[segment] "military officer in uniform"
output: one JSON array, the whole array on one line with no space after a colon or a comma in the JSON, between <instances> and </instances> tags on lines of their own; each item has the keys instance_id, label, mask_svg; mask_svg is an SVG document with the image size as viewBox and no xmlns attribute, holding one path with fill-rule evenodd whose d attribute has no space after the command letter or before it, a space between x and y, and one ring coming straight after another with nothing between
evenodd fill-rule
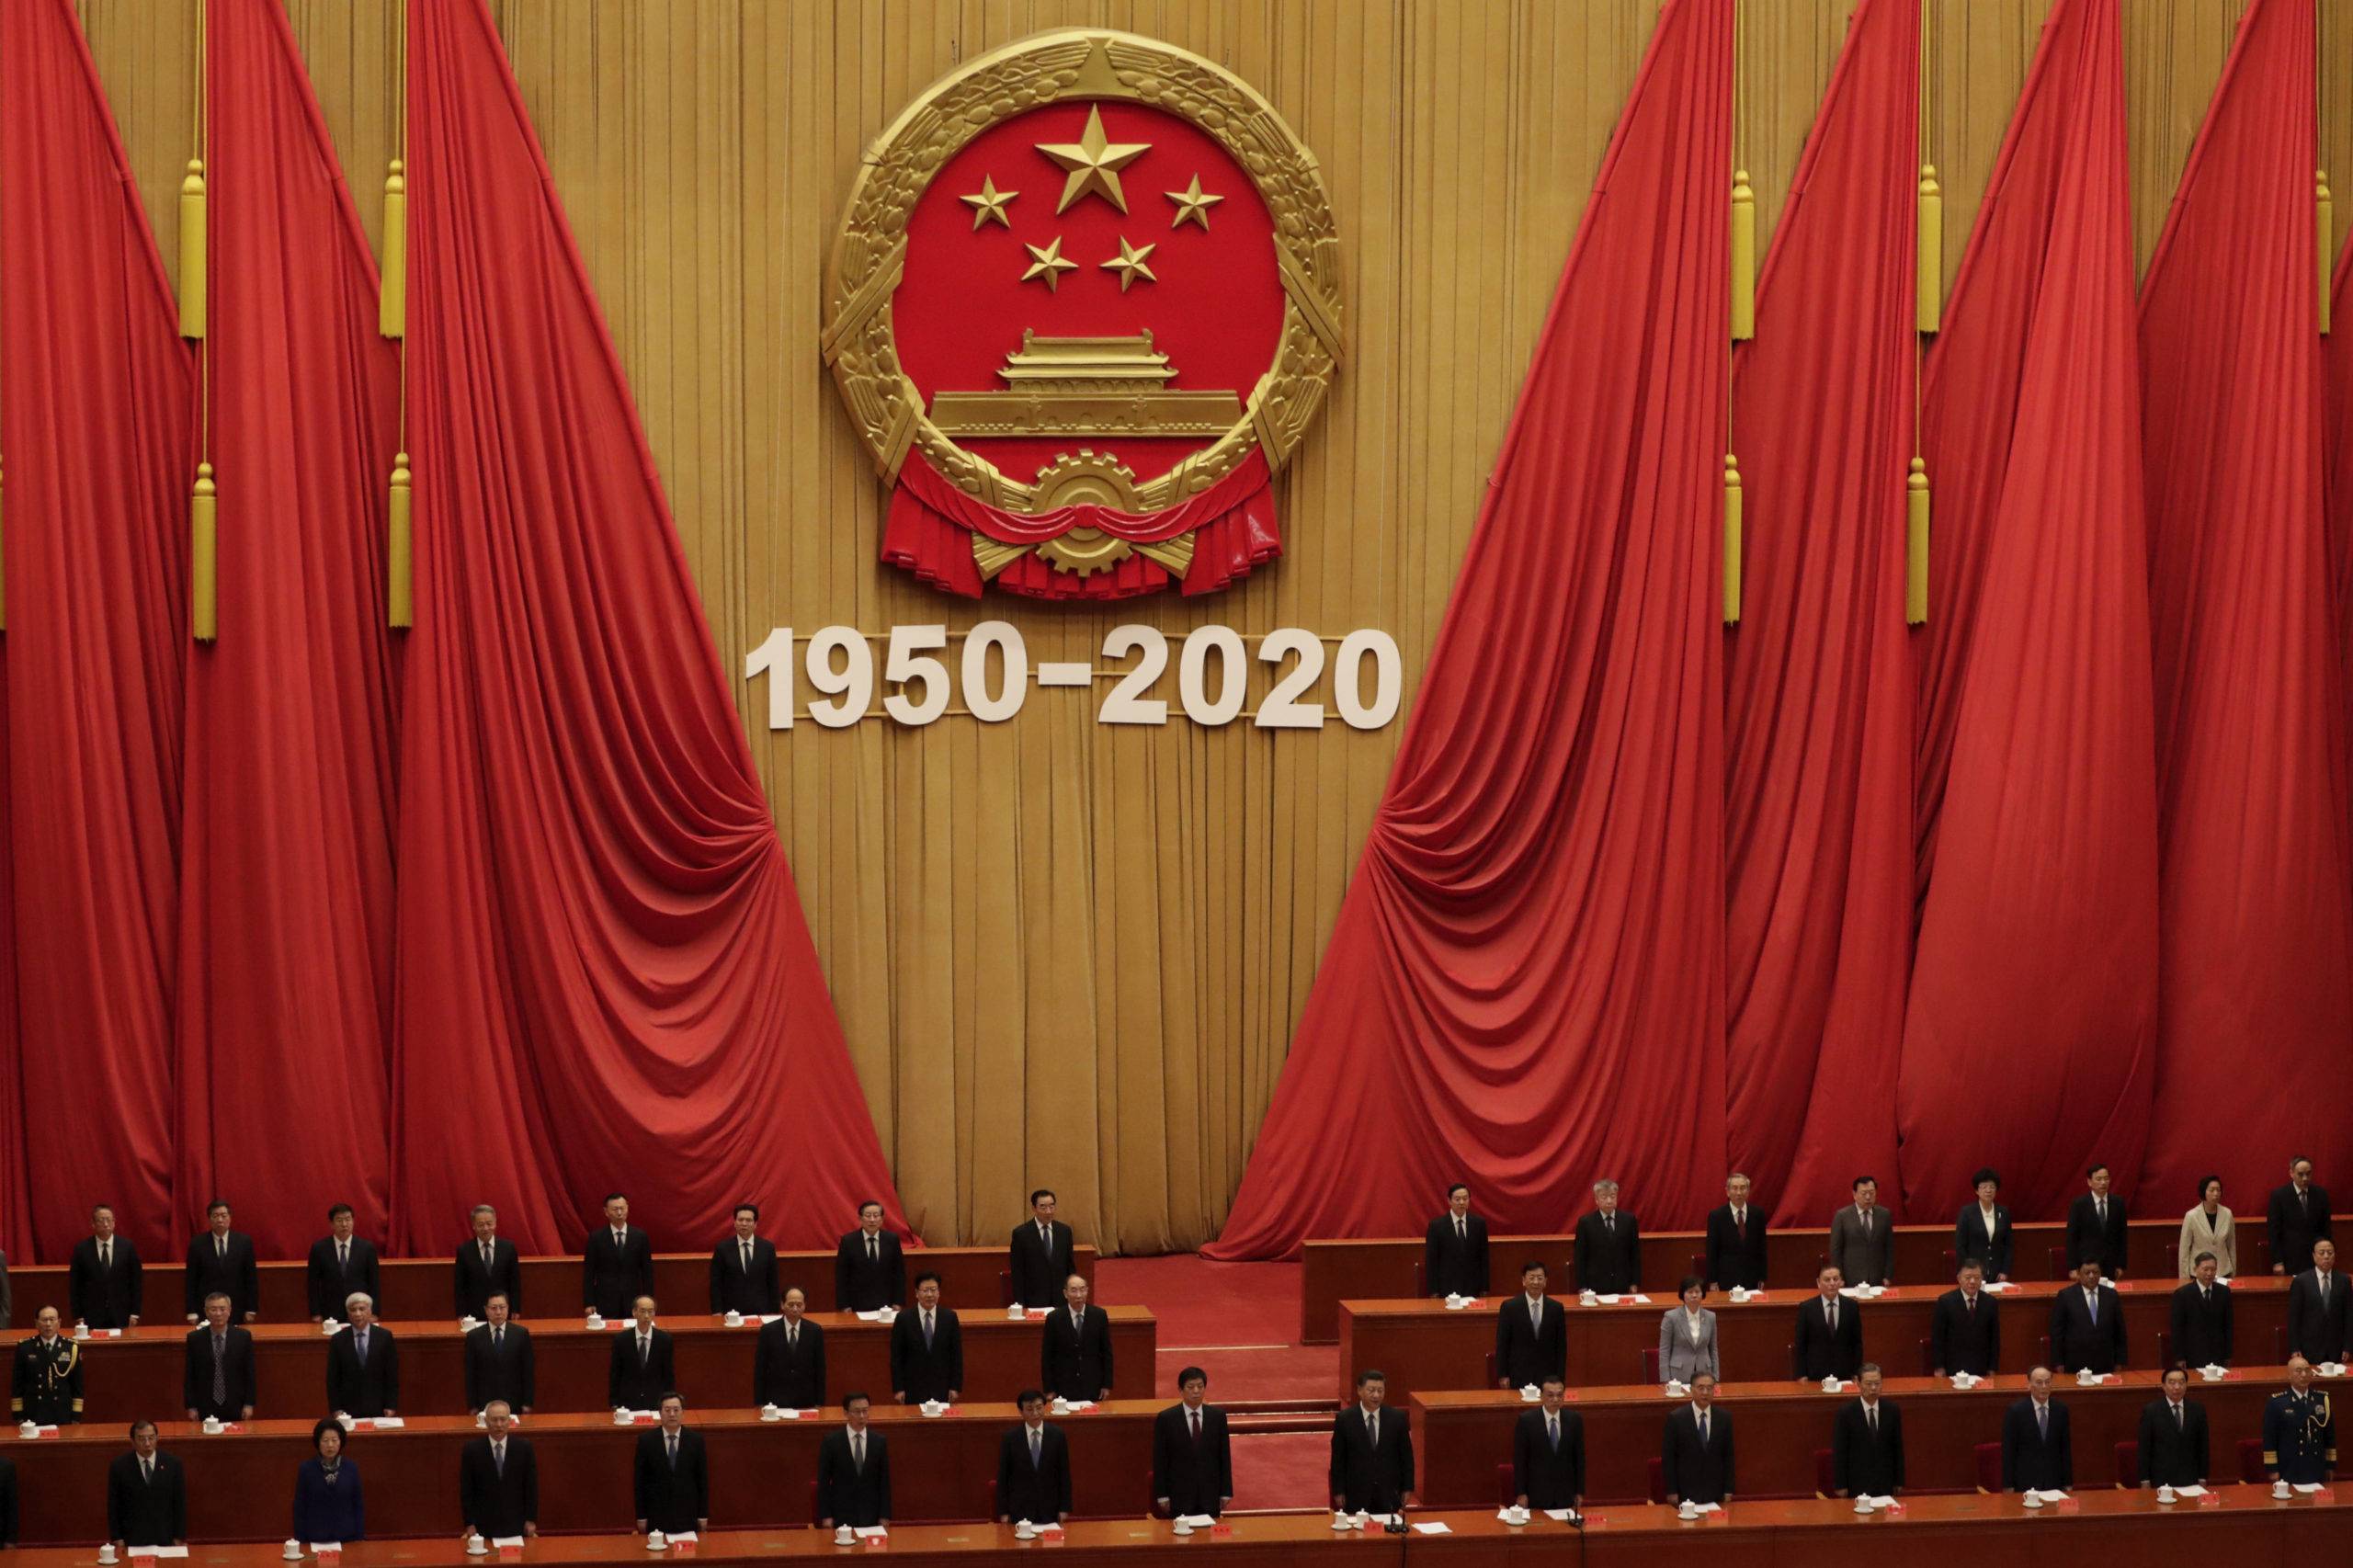
<instances>
[{"instance_id":1,"label":"military officer in uniform","mask_svg":"<svg viewBox=\"0 0 2353 1568\"><path fill-rule=\"evenodd\" d=\"M37 1334L17 1345L13 1367L11 1413L18 1423L28 1420L41 1426L78 1424L82 1419L84 1382L78 1345L60 1333L61 1316L55 1306L43 1306L37 1316Z\"/></svg>"},{"instance_id":2,"label":"military officer in uniform","mask_svg":"<svg viewBox=\"0 0 2353 1568\"><path fill-rule=\"evenodd\" d=\"M2263 1458L2275 1481L2283 1480L2292 1484L2325 1484L2333 1481L2336 1460L2332 1415L2327 1392L2313 1388L2313 1368L2304 1357L2296 1354L2289 1361L2290 1390L2273 1395L2265 1407L2262 1428Z\"/></svg>"}]
</instances>

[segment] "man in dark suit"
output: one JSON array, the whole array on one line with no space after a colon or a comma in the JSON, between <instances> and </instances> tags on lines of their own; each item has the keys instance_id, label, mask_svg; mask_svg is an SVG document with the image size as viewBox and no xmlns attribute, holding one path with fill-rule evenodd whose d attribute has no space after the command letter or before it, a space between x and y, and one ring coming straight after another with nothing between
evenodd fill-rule
<instances>
[{"instance_id":1,"label":"man in dark suit","mask_svg":"<svg viewBox=\"0 0 2353 1568\"><path fill-rule=\"evenodd\" d=\"M1828 1262L1839 1270L1844 1280L1856 1286L1892 1284L1893 1214L1877 1204L1877 1179L1867 1175L1855 1177L1851 1184L1852 1202L1833 1215L1829 1227Z\"/></svg>"},{"instance_id":2,"label":"man in dark suit","mask_svg":"<svg viewBox=\"0 0 2353 1568\"><path fill-rule=\"evenodd\" d=\"M956 1312L940 1305L941 1283L938 1273L926 1270L915 1278L915 1305L900 1314L892 1325L890 1343L891 1373L894 1400L903 1404L919 1404L931 1401L953 1404L960 1395L963 1376L960 1323Z\"/></svg>"},{"instance_id":3,"label":"man in dark suit","mask_svg":"<svg viewBox=\"0 0 2353 1568\"><path fill-rule=\"evenodd\" d=\"M1565 1310L1547 1296L1548 1273L1540 1262L1526 1262L1521 1271L1522 1291L1503 1302L1497 1310L1495 1363L1499 1388L1518 1388L1540 1384L1548 1378L1563 1376L1566 1364Z\"/></svg>"},{"instance_id":4,"label":"man in dark suit","mask_svg":"<svg viewBox=\"0 0 2353 1568\"><path fill-rule=\"evenodd\" d=\"M722 1315L731 1309L747 1317L775 1314L779 1309L776 1248L770 1242L757 1235L758 1210L756 1204L743 1203L733 1211L733 1233L714 1248L710 1264L710 1297L711 1315Z\"/></svg>"},{"instance_id":5,"label":"man in dark suit","mask_svg":"<svg viewBox=\"0 0 2353 1568\"><path fill-rule=\"evenodd\" d=\"M1431 1221L1426 1232L1423 1273L1424 1292L1433 1298L1451 1295L1477 1297L1487 1293L1489 1273L1488 1228L1484 1220L1471 1212L1471 1191L1466 1184L1457 1182L1448 1189L1448 1211Z\"/></svg>"},{"instance_id":6,"label":"man in dark suit","mask_svg":"<svg viewBox=\"0 0 2353 1568\"><path fill-rule=\"evenodd\" d=\"M2287 1349L2290 1355L2301 1354L2315 1365L2353 1360L2353 1290L2348 1290L2346 1278L2334 1269L2335 1251L2333 1241L2324 1238L2313 1243L2313 1267L2295 1276L2290 1281L2287 1303Z\"/></svg>"},{"instance_id":7,"label":"man in dark suit","mask_svg":"<svg viewBox=\"0 0 2353 1568\"><path fill-rule=\"evenodd\" d=\"M108 1473L108 1535L119 1555L131 1547L184 1545L187 1538L186 1481L178 1460L160 1450L155 1423L141 1418L130 1428L133 1452L114 1459Z\"/></svg>"},{"instance_id":8,"label":"man in dark suit","mask_svg":"<svg viewBox=\"0 0 2353 1568\"><path fill-rule=\"evenodd\" d=\"M454 1257L455 1307L459 1317L483 1319L489 1296L496 1291L506 1296L510 1316L519 1318L523 1312L519 1256L513 1244L496 1237L496 1214L492 1205L479 1204L470 1213L472 1240L458 1248Z\"/></svg>"},{"instance_id":9,"label":"man in dark suit","mask_svg":"<svg viewBox=\"0 0 2353 1568\"><path fill-rule=\"evenodd\" d=\"M631 1331L615 1338L608 1359L608 1405L635 1411L654 1409L676 1382L675 1350L671 1334L655 1325L656 1303L652 1296L641 1295L632 1303L633 1323Z\"/></svg>"},{"instance_id":10,"label":"man in dark suit","mask_svg":"<svg viewBox=\"0 0 2353 1568\"><path fill-rule=\"evenodd\" d=\"M535 1355L528 1328L512 1321L506 1294L494 1291L483 1304L488 1320L469 1332L465 1341L463 1370L467 1408L480 1413L494 1402L505 1402L514 1411L529 1414L535 1403Z\"/></svg>"},{"instance_id":11,"label":"man in dark suit","mask_svg":"<svg viewBox=\"0 0 2353 1568\"><path fill-rule=\"evenodd\" d=\"M2299 1275L2312 1267L2313 1244L2321 1239L2334 1239L2329 1194L2313 1182L2313 1164L2310 1158L2300 1154L2291 1160L2289 1184L2271 1191L2267 1208L2267 1233L2274 1274Z\"/></svg>"},{"instance_id":12,"label":"man in dark suit","mask_svg":"<svg viewBox=\"0 0 2353 1568\"><path fill-rule=\"evenodd\" d=\"M1955 1232L1955 1256L1961 1260L1975 1259L1984 1264L1988 1274L1997 1280L2008 1281L2014 1269L2014 1233L2011 1212L1996 1201L2001 1184L1998 1173L1988 1167L1980 1169L1972 1178L1977 1201L1961 1209L1957 1218Z\"/></svg>"},{"instance_id":13,"label":"man in dark suit","mask_svg":"<svg viewBox=\"0 0 2353 1568\"><path fill-rule=\"evenodd\" d=\"M1614 1179L1603 1178L1593 1185L1596 1208L1579 1219L1574 1229L1573 1260L1576 1287L1601 1294L1624 1294L1640 1290L1640 1236L1638 1217L1620 1208L1620 1186Z\"/></svg>"},{"instance_id":14,"label":"man in dark suit","mask_svg":"<svg viewBox=\"0 0 2353 1568\"><path fill-rule=\"evenodd\" d=\"M314 1243L309 1253L306 1278L309 1315L313 1323L321 1323L336 1312L353 1292L366 1293L373 1301L381 1299L380 1257L375 1244L356 1235L356 1217L350 1205L337 1202L329 1210L330 1234Z\"/></svg>"},{"instance_id":15,"label":"man in dark suit","mask_svg":"<svg viewBox=\"0 0 2353 1568\"><path fill-rule=\"evenodd\" d=\"M328 1341L327 1402L331 1412L362 1419L396 1415L399 1399L398 1347L391 1332L374 1322L373 1302L363 1294L355 1293L345 1305L348 1324Z\"/></svg>"},{"instance_id":16,"label":"man in dark suit","mask_svg":"<svg viewBox=\"0 0 2353 1568\"><path fill-rule=\"evenodd\" d=\"M2087 1172L2088 1191L2075 1198L2068 1212L2065 1233L2065 1256L2071 1272L2086 1260L2098 1263L2105 1278L2122 1279L2125 1268L2129 1217L2123 1199L2111 1191L2111 1173L2104 1164L2094 1164Z\"/></svg>"},{"instance_id":17,"label":"man in dark suit","mask_svg":"<svg viewBox=\"0 0 2353 1568\"><path fill-rule=\"evenodd\" d=\"M231 1297L233 1321L249 1324L258 1317L258 1270L252 1239L232 1229L232 1212L226 1201L215 1198L207 1208L208 1229L192 1239L187 1256L184 1280L185 1313L191 1325L201 1321L205 1298L217 1291Z\"/></svg>"},{"instance_id":18,"label":"man in dark suit","mask_svg":"<svg viewBox=\"0 0 2353 1568\"><path fill-rule=\"evenodd\" d=\"M16 1468L12 1460L0 1455L0 1547L15 1547L19 1540L18 1488Z\"/></svg>"},{"instance_id":19,"label":"man in dark suit","mask_svg":"<svg viewBox=\"0 0 2353 1568\"><path fill-rule=\"evenodd\" d=\"M468 1442L460 1456L460 1492L463 1540L480 1535L487 1539L532 1538L537 1535L539 1501L535 1458L529 1439L511 1434L512 1412L504 1401L493 1401L484 1411L485 1434Z\"/></svg>"},{"instance_id":20,"label":"man in dark suit","mask_svg":"<svg viewBox=\"0 0 2353 1568\"><path fill-rule=\"evenodd\" d=\"M996 1498L999 1523L1025 1521L1039 1525L1066 1523L1072 1508L1072 1486L1067 1441L1062 1430L1045 1422L1045 1396L1037 1390L1024 1390L1016 1400L1023 1419L1001 1440L997 1471Z\"/></svg>"},{"instance_id":21,"label":"man in dark suit","mask_svg":"<svg viewBox=\"0 0 2353 1568\"><path fill-rule=\"evenodd\" d=\"M2194 1262L2195 1278L2180 1286L2173 1295L2170 1311L2171 1365L2189 1369L2231 1365L2234 1350L2234 1310L2231 1289L2218 1282L2219 1261L2211 1252L2200 1253Z\"/></svg>"},{"instance_id":22,"label":"man in dark suit","mask_svg":"<svg viewBox=\"0 0 2353 1568\"><path fill-rule=\"evenodd\" d=\"M881 1202L868 1199L859 1209L859 1228L843 1235L838 1242L835 1270L835 1310L845 1312L868 1312L904 1306L907 1300L903 1250L899 1236L883 1229L885 1210Z\"/></svg>"},{"instance_id":23,"label":"man in dark suit","mask_svg":"<svg viewBox=\"0 0 2353 1568\"><path fill-rule=\"evenodd\" d=\"M1334 1425L1328 1480L1335 1508L1347 1512L1399 1513L1415 1503L1415 1468L1408 1414L1385 1408L1385 1375L1370 1369L1357 1374L1357 1401L1338 1413Z\"/></svg>"},{"instance_id":24,"label":"man in dark suit","mask_svg":"<svg viewBox=\"0 0 2353 1568\"><path fill-rule=\"evenodd\" d=\"M1540 1407L1523 1412L1515 1426L1513 1444L1514 1493L1517 1506L1536 1509L1581 1508L1585 1478L1585 1456L1581 1415L1563 1408L1564 1384L1562 1376L1551 1375L1542 1381Z\"/></svg>"},{"instance_id":25,"label":"man in dark suit","mask_svg":"<svg viewBox=\"0 0 2353 1568\"><path fill-rule=\"evenodd\" d=\"M1956 1289L1941 1295L1935 1305L1931 1320L1930 1358L1935 1376L1941 1377L1961 1372L1982 1377L1997 1373L2000 1360L2000 1323L1997 1299L1983 1290L1984 1266L1973 1259L1961 1265Z\"/></svg>"},{"instance_id":26,"label":"man in dark suit","mask_svg":"<svg viewBox=\"0 0 2353 1568\"><path fill-rule=\"evenodd\" d=\"M660 1426L642 1435L636 1449L633 1483L637 1533L662 1532L667 1536L707 1529L710 1508L709 1474L703 1436L684 1426L682 1396L669 1392L659 1399Z\"/></svg>"},{"instance_id":27,"label":"man in dark suit","mask_svg":"<svg viewBox=\"0 0 2353 1568\"><path fill-rule=\"evenodd\" d=\"M1834 1376L1843 1381L1858 1376L1863 1358L1859 1303L1841 1298L1844 1279L1836 1267L1825 1267L1817 1273L1817 1296L1799 1306L1791 1344L1793 1372L1798 1381L1818 1382Z\"/></svg>"},{"instance_id":28,"label":"man in dark suit","mask_svg":"<svg viewBox=\"0 0 2353 1568\"><path fill-rule=\"evenodd\" d=\"M629 1225L629 1201L623 1194L610 1193L604 1203L605 1224L589 1233L583 1252L583 1304L610 1320L630 1312L638 1298L654 1294L654 1272L651 1243L643 1230Z\"/></svg>"},{"instance_id":29,"label":"man in dark suit","mask_svg":"<svg viewBox=\"0 0 2353 1568\"><path fill-rule=\"evenodd\" d=\"M2124 1365L2127 1358L2127 1337L2120 1294L2102 1283L2098 1261L2087 1257L2075 1271L2075 1285L2060 1290L2053 1300L2049 1328L2052 1361L2061 1371L2072 1372L2087 1369L2099 1373L2112 1372Z\"/></svg>"},{"instance_id":30,"label":"man in dark suit","mask_svg":"<svg viewBox=\"0 0 2353 1568\"><path fill-rule=\"evenodd\" d=\"M2066 1490L2073 1485L2072 1444L2066 1407L2052 1397L2052 1375L2049 1368L2038 1367L2029 1371L2029 1396L2012 1404L2005 1414L2002 1433L2003 1489L2007 1492Z\"/></svg>"},{"instance_id":31,"label":"man in dark suit","mask_svg":"<svg viewBox=\"0 0 2353 1568\"><path fill-rule=\"evenodd\" d=\"M1753 1290L1764 1287L1768 1275L1768 1216L1751 1207L1752 1182L1746 1175L1735 1172L1726 1181L1727 1202L1710 1212L1706 1221L1704 1276L1710 1291L1738 1287Z\"/></svg>"},{"instance_id":32,"label":"man in dark suit","mask_svg":"<svg viewBox=\"0 0 2353 1568\"><path fill-rule=\"evenodd\" d=\"M1866 1363L1859 1375L1859 1400L1841 1408L1833 1427L1833 1471L1836 1495L1842 1498L1898 1495L1904 1485L1904 1456L1900 1408L1881 1397L1884 1381L1880 1366Z\"/></svg>"},{"instance_id":33,"label":"man in dark suit","mask_svg":"<svg viewBox=\"0 0 2353 1568\"><path fill-rule=\"evenodd\" d=\"M1108 1317L1103 1309L1088 1304L1089 1286L1083 1277L1074 1274L1066 1279L1063 1291L1065 1306L1046 1318L1041 1342L1041 1380L1047 1392L1074 1403L1109 1400L1113 1381L1113 1354Z\"/></svg>"},{"instance_id":34,"label":"man in dark suit","mask_svg":"<svg viewBox=\"0 0 2353 1568\"><path fill-rule=\"evenodd\" d=\"M231 1301L225 1294L215 1291L204 1302L207 1323L188 1334L184 1370L184 1408L190 1422L214 1417L224 1422L250 1420L256 1403L254 1344L250 1331L230 1324Z\"/></svg>"},{"instance_id":35,"label":"man in dark suit","mask_svg":"<svg viewBox=\"0 0 2353 1568\"><path fill-rule=\"evenodd\" d=\"M1199 1367L1187 1367L1179 1372L1180 1402L1157 1415L1154 1423L1153 1492L1158 1509L1171 1517L1220 1517L1233 1499L1233 1484L1228 1421L1224 1411L1205 1404L1207 1375Z\"/></svg>"},{"instance_id":36,"label":"man in dark suit","mask_svg":"<svg viewBox=\"0 0 2353 1568\"><path fill-rule=\"evenodd\" d=\"M1074 1271L1074 1235L1070 1226L1056 1220L1057 1196L1050 1189L1039 1188L1030 1195L1032 1219L1012 1231L1009 1246L1011 1284L1014 1301L1027 1306L1048 1306L1058 1297L1063 1282Z\"/></svg>"},{"instance_id":37,"label":"man in dark suit","mask_svg":"<svg viewBox=\"0 0 2353 1568\"><path fill-rule=\"evenodd\" d=\"M69 1309L74 1319L94 1329L138 1326L143 1301L142 1266L134 1245L118 1233L112 1207L101 1203L92 1209L92 1235L75 1244L69 1270Z\"/></svg>"},{"instance_id":38,"label":"man in dark suit","mask_svg":"<svg viewBox=\"0 0 2353 1568\"><path fill-rule=\"evenodd\" d=\"M2210 1472L2210 1440L2206 1413L2202 1405L2187 1400L2188 1373L2178 1367L2166 1369L2163 1376L2164 1396L2143 1408L2138 1432L2139 1474L2142 1487L2204 1485Z\"/></svg>"},{"instance_id":39,"label":"man in dark suit","mask_svg":"<svg viewBox=\"0 0 2353 1568\"><path fill-rule=\"evenodd\" d=\"M862 1528L888 1525L892 1511L891 1486L887 1441L881 1433L870 1430L870 1400L864 1392L852 1392L844 1400L845 1427L827 1435L820 1448L817 1473L817 1527L827 1531L841 1526Z\"/></svg>"},{"instance_id":40,"label":"man in dark suit","mask_svg":"<svg viewBox=\"0 0 2353 1568\"><path fill-rule=\"evenodd\" d=\"M1712 1410L1717 1381L1713 1375L1702 1372L1693 1379L1691 1402L1676 1409L1666 1417L1662 1449L1662 1482L1667 1503L1729 1504L1735 1491L1733 1437L1729 1412Z\"/></svg>"},{"instance_id":41,"label":"man in dark suit","mask_svg":"<svg viewBox=\"0 0 2353 1568\"><path fill-rule=\"evenodd\" d=\"M824 1335L821 1325L804 1320L806 1296L797 1286L784 1292L781 1318L762 1327L756 1336L753 1398L757 1405L790 1409L820 1409L825 1403L826 1371Z\"/></svg>"}]
</instances>

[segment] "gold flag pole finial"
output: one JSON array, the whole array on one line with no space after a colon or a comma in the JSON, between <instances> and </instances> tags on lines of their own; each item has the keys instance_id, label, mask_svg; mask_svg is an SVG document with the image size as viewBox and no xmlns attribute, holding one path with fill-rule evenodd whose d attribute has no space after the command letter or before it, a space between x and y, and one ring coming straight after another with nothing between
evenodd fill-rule
<instances>
[{"instance_id":1,"label":"gold flag pole finial","mask_svg":"<svg viewBox=\"0 0 2353 1568\"><path fill-rule=\"evenodd\" d=\"M1731 338L1745 341L1755 336L1756 233L1754 196L1745 169L1734 171L1731 214Z\"/></svg>"},{"instance_id":2,"label":"gold flag pole finial","mask_svg":"<svg viewBox=\"0 0 2353 1568\"><path fill-rule=\"evenodd\" d=\"M385 182L382 251L380 283L380 335L392 340L404 337L406 262L405 252L405 177L404 159L391 159Z\"/></svg>"},{"instance_id":3,"label":"gold flag pole finial","mask_svg":"<svg viewBox=\"0 0 2353 1568\"><path fill-rule=\"evenodd\" d=\"M2319 332L2325 335L2331 331L2331 283L2336 247L2333 228L2333 204L2325 169L2316 170L2316 222L2319 261L2319 298L2318 315Z\"/></svg>"},{"instance_id":4,"label":"gold flag pole finial","mask_svg":"<svg viewBox=\"0 0 2353 1568\"><path fill-rule=\"evenodd\" d=\"M1742 482L1736 457L1728 451L1724 460L1723 489L1723 587L1722 621L1727 627L1739 624L1742 613L1743 501Z\"/></svg>"},{"instance_id":5,"label":"gold flag pole finial","mask_svg":"<svg viewBox=\"0 0 2353 1568\"><path fill-rule=\"evenodd\" d=\"M1927 618L1927 579L1930 512L1930 490L1923 458L1912 458L1906 481L1906 624L1915 626L1925 624Z\"/></svg>"}]
</instances>

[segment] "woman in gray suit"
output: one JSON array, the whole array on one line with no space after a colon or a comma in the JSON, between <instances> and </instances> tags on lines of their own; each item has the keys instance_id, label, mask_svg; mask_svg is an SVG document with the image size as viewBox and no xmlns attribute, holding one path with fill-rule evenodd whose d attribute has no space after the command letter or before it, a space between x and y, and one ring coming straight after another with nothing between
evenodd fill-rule
<instances>
[{"instance_id":1,"label":"woman in gray suit","mask_svg":"<svg viewBox=\"0 0 2353 1568\"><path fill-rule=\"evenodd\" d=\"M1681 1305L1668 1310L1661 1322L1659 1346L1659 1374L1662 1380L1688 1384L1701 1372L1720 1379L1716 1314L1701 1305L1707 1290L1704 1282L1696 1276L1685 1278L1680 1284Z\"/></svg>"}]
</instances>

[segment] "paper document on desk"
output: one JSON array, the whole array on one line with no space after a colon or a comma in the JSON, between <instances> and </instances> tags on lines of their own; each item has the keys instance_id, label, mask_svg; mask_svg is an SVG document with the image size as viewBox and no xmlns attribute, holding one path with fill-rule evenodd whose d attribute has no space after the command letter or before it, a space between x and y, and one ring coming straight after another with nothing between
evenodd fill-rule
<instances>
[{"instance_id":1,"label":"paper document on desk","mask_svg":"<svg viewBox=\"0 0 2353 1568\"><path fill-rule=\"evenodd\" d=\"M1215 1517L1199 1514L1181 1516L1174 1522L1183 1523L1190 1528L1198 1530L1213 1528L1218 1521Z\"/></svg>"},{"instance_id":2,"label":"paper document on desk","mask_svg":"<svg viewBox=\"0 0 2353 1568\"><path fill-rule=\"evenodd\" d=\"M885 1538L889 1535L888 1527L879 1525L869 1527L857 1527L854 1532L857 1539L870 1539Z\"/></svg>"},{"instance_id":3,"label":"paper document on desk","mask_svg":"<svg viewBox=\"0 0 2353 1568\"><path fill-rule=\"evenodd\" d=\"M1451 1533L1449 1526L1441 1520L1434 1522L1415 1522L1412 1528L1415 1532L1427 1535L1433 1535Z\"/></svg>"},{"instance_id":4,"label":"paper document on desk","mask_svg":"<svg viewBox=\"0 0 2353 1568\"><path fill-rule=\"evenodd\" d=\"M2321 1483L2292 1483L2292 1489L2297 1494L2309 1495L2318 1493L2324 1489Z\"/></svg>"},{"instance_id":5,"label":"paper document on desk","mask_svg":"<svg viewBox=\"0 0 2353 1568\"><path fill-rule=\"evenodd\" d=\"M1565 1508L1551 1508L1540 1510L1545 1517L1558 1522L1567 1523L1571 1517L1571 1509Z\"/></svg>"},{"instance_id":6,"label":"paper document on desk","mask_svg":"<svg viewBox=\"0 0 2353 1568\"><path fill-rule=\"evenodd\" d=\"M2174 1491L2177 1497L2195 1499L2208 1494L2208 1489L2200 1484L2191 1483L2175 1487Z\"/></svg>"}]
</instances>

